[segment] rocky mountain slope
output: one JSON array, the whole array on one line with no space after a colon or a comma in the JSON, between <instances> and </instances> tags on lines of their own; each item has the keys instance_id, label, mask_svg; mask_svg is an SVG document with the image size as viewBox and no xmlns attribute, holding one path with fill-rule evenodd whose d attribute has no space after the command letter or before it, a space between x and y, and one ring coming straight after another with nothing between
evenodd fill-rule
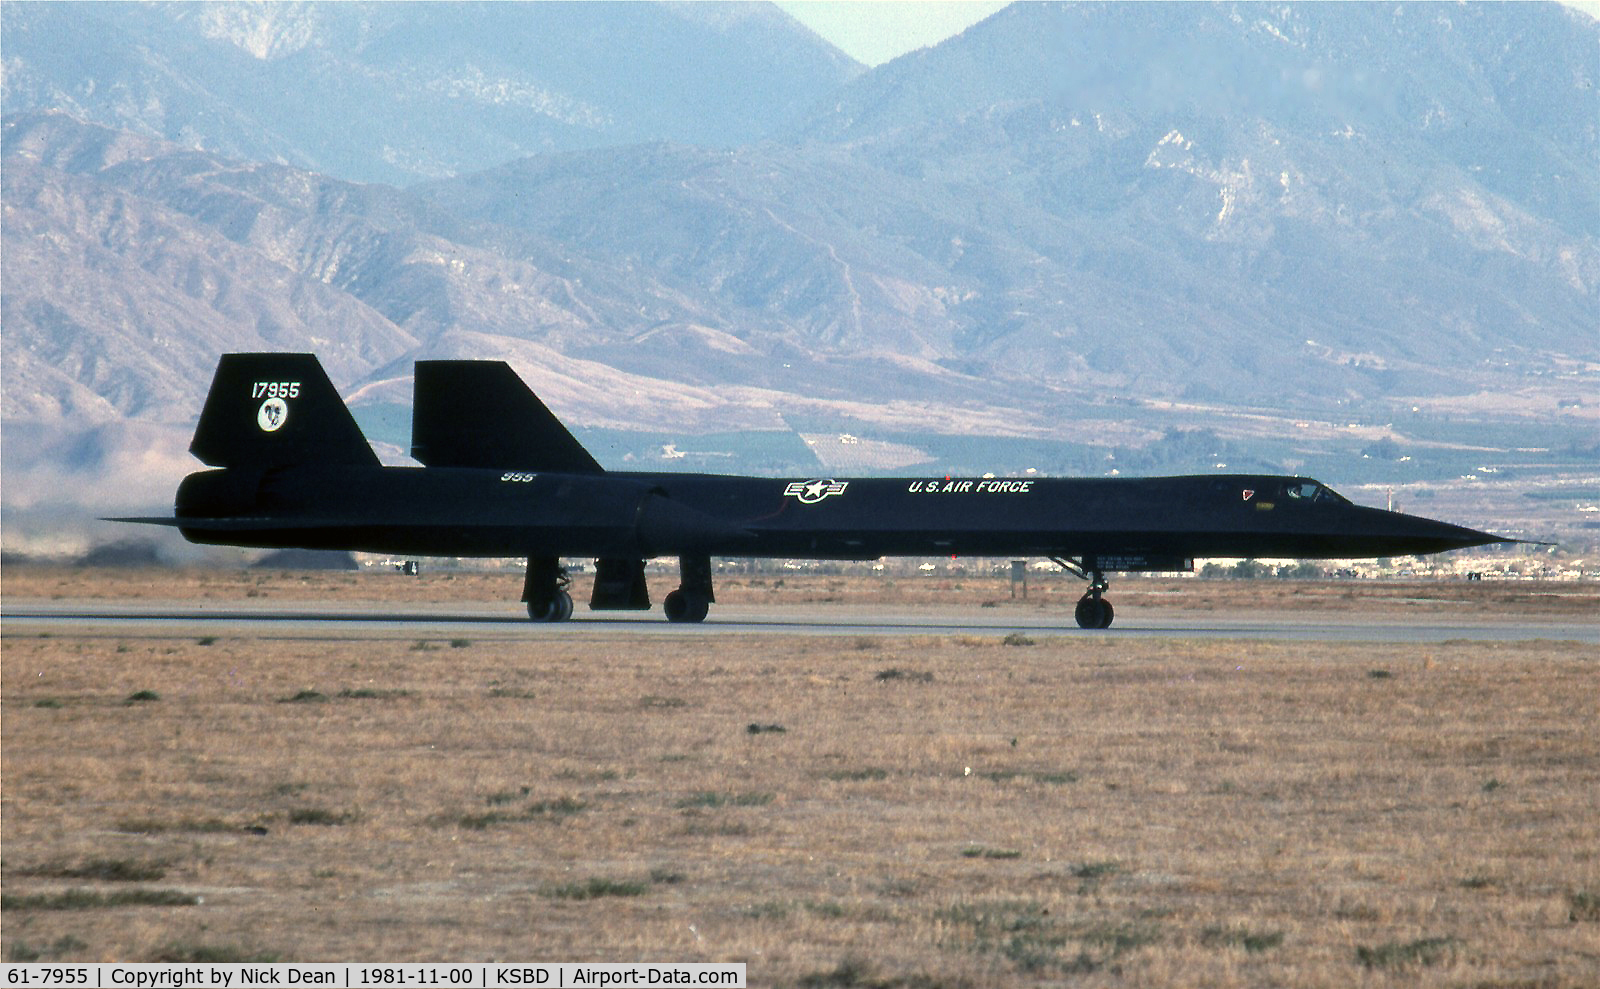
<instances>
[{"instance_id":1,"label":"rocky mountain slope","mask_svg":"<svg viewBox=\"0 0 1600 989\"><path fill-rule=\"evenodd\" d=\"M667 113L621 111L630 100L695 107L705 80L649 81L606 17L684 19L697 40L725 30L729 49L791 44L763 10L562 6L569 57L592 67L618 62L610 104L615 129L590 128L559 150L422 183L371 147L370 135L488 134L499 126L535 135L532 111L451 96L452 122L422 84L371 68L406 64L417 76L473 61L499 79L519 50L499 6L439 28L437 58L416 55L430 7L177 5L107 15L150 24L117 46L89 87L46 84L40 53L87 45L88 28L5 5L5 100L58 106L4 119L3 411L8 505L39 503L73 470L78 491L132 489L98 482L148 458L172 473L219 352L246 349L316 350L356 403L376 410L408 401L410 362L423 356L508 358L556 409L582 427L682 435L765 431L810 439L846 431L910 464L940 436L1033 437L1175 468L1173 430L1204 427L1289 469L1321 450L1358 451L1386 437L1408 454L1462 442L1440 424L1544 423L1521 447L1562 445L1594 428L1600 342L1600 25L1555 5L1016 4L941 46L881 66L815 102L815 38L759 67L728 53L717 87L763 105L718 111L745 124L708 136ZM301 75L329 72L295 141L241 92L297 57ZM163 95L164 125L134 112L155 92L205 94L192 118L232 122L257 144L202 141ZM459 172L473 155L525 152L474 138L443 172ZM380 107L359 82L370 75L397 91ZM350 159L400 184L356 182ZM81 119L122 108L109 127ZM593 79L570 65L548 78ZM802 455L773 469L813 470Z\"/></svg>"},{"instance_id":2,"label":"rocky mountain slope","mask_svg":"<svg viewBox=\"0 0 1600 989\"><path fill-rule=\"evenodd\" d=\"M1014 253L1035 255L1030 278L1007 281L1005 312L1036 313L1060 299L1069 305L1037 322L985 313L983 352L1049 352L1051 335L1073 326L1089 368L1147 375L1147 388L1191 378L1191 393L1221 399L1273 379L1292 392L1366 396L1446 391L1462 386L1460 374L1503 355L1527 372L1595 351L1600 263L1600 27L1586 15L1556 6L1127 4L1015 5L970 30L957 42L908 56L856 81L799 135L1005 216Z\"/></svg>"},{"instance_id":3,"label":"rocky mountain slope","mask_svg":"<svg viewBox=\"0 0 1600 989\"><path fill-rule=\"evenodd\" d=\"M664 139L714 146L747 144L792 121L863 68L772 6L764 3L529 3L225 2L194 3L15 3L3 7L5 114L59 109L86 121L236 158L281 163L357 181L396 184L472 171L536 153Z\"/></svg>"}]
</instances>

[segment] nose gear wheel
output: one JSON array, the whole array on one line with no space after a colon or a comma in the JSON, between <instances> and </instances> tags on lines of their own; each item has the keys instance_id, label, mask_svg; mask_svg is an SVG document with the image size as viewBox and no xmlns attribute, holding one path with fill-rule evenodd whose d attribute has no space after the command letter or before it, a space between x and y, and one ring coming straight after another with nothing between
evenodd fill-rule
<instances>
[{"instance_id":1,"label":"nose gear wheel","mask_svg":"<svg viewBox=\"0 0 1600 989\"><path fill-rule=\"evenodd\" d=\"M1109 628L1114 617L1114 610L1110 602L1102 598L1085 595L1076 604L1074 615L1078 625L1086 629L1104 629Z\"/></svg>"},{"instance_id":2,"label":"nose gear wheel","mask_svg":"<svg viewBox=\"0 0 1600 989\"><path fill-rule=\"evenodd\" d=\"M1074 616L1077 623L1083 629L1108 629L1114 620L1114 609L1110 601L1104 599L1103 595L1108 588L1108 583L1100 569L1086 569L1081 562L1068 558L1052 557L1051 560L1069 572L1089 582L1088 589L1075 605Z\"/></svg>"}]
</instances>

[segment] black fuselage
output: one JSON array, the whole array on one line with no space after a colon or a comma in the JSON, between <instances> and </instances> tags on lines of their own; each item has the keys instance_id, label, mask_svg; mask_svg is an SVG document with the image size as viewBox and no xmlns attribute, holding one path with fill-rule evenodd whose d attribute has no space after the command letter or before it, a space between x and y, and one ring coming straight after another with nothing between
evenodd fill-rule
<instances>
[{"instance_id":1,"label":"black fuselage","mask_svg":"<svg viewBox=\"0 0 1600 989\"><path fill-rule=\"evenodd\" d=\"M651 557L692 555L834 559L945 555L1081 558L1091 570L1186 569L1194 557L1354 558L1430 553L1500 541L1500 537L1441 522L1355 505L1308 478L1240 474L1106 479L1004 478L928 478L774 479L682 473L575 474L474 469L302 465L259 471L232 469L192 474L179 490L176 522L192 541L232 545L351 550L404 555L465 556Z\"/></svg>"},{"instance_id":2,"label":"black fuselage","mask_svg":"<svg viewBox=\"0 0 1600 989\"><path fill-rule=\"evenodd\" d=\"M1089 580L1074 617L1084 628L1107 629L1113 620L1104 573L1190 570L1196 557L1355 558L1430 553L1502 541L1501 537L1449 524L1353 505L1318 482L1298 477L1241 474L1144 478L765 478L700 474L605 471L505 362L435 360L415 364L411 454L423 467L383 467L314 354L225 354L219 362L190 450L213 469L188 476L178 488L174 517L123 520L178 527L190 541L247 547L346 550L410 556L527 557L522 600L534 621L565 622L574 610L563 558L594 558L592 610L649 609L645 559L678 556L681 584L662 600L670 621L699 623L714 600L712 557L863 560L889 556L1050 557Z\"/></svg>"}]
</instances>

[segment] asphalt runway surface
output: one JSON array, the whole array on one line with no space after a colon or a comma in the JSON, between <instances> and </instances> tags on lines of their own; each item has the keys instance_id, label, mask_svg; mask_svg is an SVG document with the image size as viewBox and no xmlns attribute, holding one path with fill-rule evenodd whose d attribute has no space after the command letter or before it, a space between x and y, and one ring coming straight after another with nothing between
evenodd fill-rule
<instances>
[{"instance_id":1,"label":"asphalt runway surface","mask_svg":"<svg viewBox=\"0 0 1600 989\"><path fill-rule=\"evenodd\" d=\"M7 602L0 606L0 624L5 635L55 635L153 637L224 635L317 639L419 639L473 636L501 640L546 640L554 638L753 635L840 636L921 635L1136 637L1352 642L1428 643L1455 640L1490 641L1550 640L1600 644L1600 616L1580 619L1565 616L1443 612L1246 610L1202 612L1160 607L1119 609L1112 629L1088 631L1077 628L1069 611L990 609L968 606L874 606L843 604L717 605L702 624L669 624L657 609L649 612L588 612L581 604L571 621L552 624L530 622L516 603L417 605L294 602L271 605L238 602L63 600Z\"/></svg>"}]
</instances>

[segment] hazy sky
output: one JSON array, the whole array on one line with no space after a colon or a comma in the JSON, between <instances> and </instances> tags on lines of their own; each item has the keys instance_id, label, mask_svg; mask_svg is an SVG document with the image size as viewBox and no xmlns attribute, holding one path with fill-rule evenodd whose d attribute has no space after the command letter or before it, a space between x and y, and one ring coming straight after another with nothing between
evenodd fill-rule
<instances>
[{"instance_id":1,"label":"hazy sky","mask_svg":"<svg viewBox=\"0 0 1600 989\"><path fill-rule=\"evenodd\" d=\"M870 66L881 64L909 51L936 44L1005 6L1006 2L990 0L777 0L777 6L850 56Z\"/></svg>"},{"instance_id":2,"label":"hazy sky","mask_svg":"<svg viewBox=\"0 0 1600 989\"><path fill-rule=\"evenodd\" d=\"M850 56L867 65L876 66L912 50L936 44L1007 5L993 0L776 0L779 7ZM1600 0L1565 0L1570 5L1600 19Z\"/></svg>"}]
</instances>

